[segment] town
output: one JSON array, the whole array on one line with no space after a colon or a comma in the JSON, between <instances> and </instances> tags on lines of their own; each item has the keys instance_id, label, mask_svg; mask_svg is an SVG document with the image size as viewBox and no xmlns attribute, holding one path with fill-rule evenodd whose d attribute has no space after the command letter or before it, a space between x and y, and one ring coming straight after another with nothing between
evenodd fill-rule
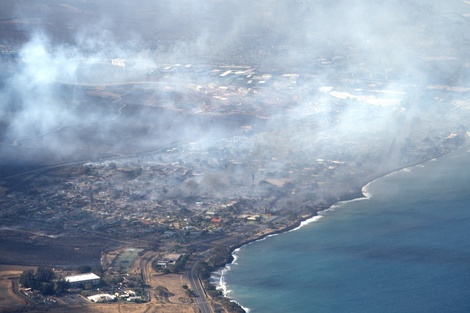
<instances>
[{"instance_id":1,"label":"town","mask_svg":"<svg viewBox=\"0 0 470 313\"><path fill-rule=\"evenodd\" d=\"M13 248L1 258L4 264L39 265L54 269L54 277L69 284L56 295L44 295L30 287L21 290L30 305L81 305L93 303L154 303L172 310L190 311L206 297L216 311L234 311L240 309L210 283L210 272L230 262L231 250L267 235L288 230L337 202L362 196L361 189L366 183L388 172L440 156L462 145L467 137L466 128L452 120L434 124L431 129L417 129L413 136L399 142L382 140L383 118L404 119L407 113L403 106L403 93L391 93L395 100L387 96L386 105L376 105L382 100L375 97L338 94L333 87L318 87L316 102L328 98L340 107L353 105L356 115L378 118L378 122L352 135L341 131L341 111L326 112L316 107L300 114L298 120L286 121L274 116L265 117L262 123L247 119L222 137L212 136L166 144L159 149L125 156L103 157L97 160L63 165L47 165L3 180L3 195L1 200L2 242ZM243 97L235 87L220 88L210 82L202 93L203 87L188 86L210 98L223 100ZM214 105L210 108L179 108L197 114L225 115L245 109L226 107L220 112L221 105ZM298 97L294 83L301 75L280 76L286 78L290 96ZM216 69L218 80L237 73L236 69ZM34 144L35 138L15 142L17 146ZM34 261L21 257L24 249L35 255ZM272 102L264 100L256 110L260 112L269 111L261 106ZM252 69L243 71L244 77L256 75ZM279 111L288 110L280 104L290 102L285 99L279 103ZM124 95L116 105L127 104ZM267 79L271 74L258 74ZM34 271L25 271L34 278ZM419 119L428 118L423 112ZM382 163L386 156L390 163ZM364 150L363 142L369 146ZM319 125L314 128L304 126Z\"/></svg>"},{"instance_id":2,"label":"town","mask_svg":"<svg viewBox=\"0 0 470 313\"><path fill-rule=\"evenodd\" d=\"M67 1L73 4L25 5L26 14L35 17L5 16L0 22L1 92L9 92L0 120L0 310L14 312L244 312L220 287L216 272L233 261L233 251L253 241L294 229L341 201L364 197L363 187L377 178L436 158L468 146L470 104L468 97L470 87L465 78L469 73L468 40L438 34L414 16L432 17L440 25L462 25L458 18L413 2L405 3L414 22L404 26L418 32L420 40L409 40L405 54L384 53L380 44L381 33L371 32L360 46L358 38L331 34L329 27L315 29L304 46L301 20L277 23L276 15L283 11L282 5L275 10L267 0L252 5L262 17L245 27L230 29L223 9L216 17L201 9L201 18L193 17L191 8L175 4L177 24L164 9L141 10L139 19L120 18L115 28L116 42L97 32L99 9L119 15L106 1ZM153 28L145 24L139 37L124 29L155 18L157 12L162 20ZM18 30L15 25L35 26L42 23L51 39ZM72 36L82 23L93 26L73 44ZM226 27L204 34L205 21ZM440 43L450 41L459 49L442 48ZM198 23L188 23L182 16L194 18ZM207 1L218 8L229 4ZM51 16L70 17L56 21L49 20ZM123 0L116 7L127 6Z\"/></svg>"}]
</instances>

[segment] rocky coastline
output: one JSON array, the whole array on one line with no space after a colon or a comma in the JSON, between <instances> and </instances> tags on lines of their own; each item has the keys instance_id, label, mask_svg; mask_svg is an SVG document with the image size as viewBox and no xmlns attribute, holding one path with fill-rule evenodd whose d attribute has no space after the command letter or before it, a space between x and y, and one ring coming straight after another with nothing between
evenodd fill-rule
<instances>
[{"instance_id":1,"label":"rocky coastline","mask_svg":"<svg viewBox=\"0 0 470 313\"><path fill-rule=\"evenodd\" d=\"M355 192L345 195L339 196L338 200L316 207L312 213L302 215L300 219L297 219L288 225L280 228L277 228L271 231L258 234L250 237L238 244L230 246L227 251L227 254L223 263L214 265L212 272L219 271L223 269L234 261L233 253L238 249L251 243L263 240L269 237L285 233L302 227L302 224L317 216L321 212L327 210L340 203L368 197L364 193L364 188L368 185L376 180L400 171L404 169L416 166L427 162L434 159L439 158L450 153L456 149L451 149L453 150L446 151L436 156L430 157L424 160L410 164L378 174L368 179L361 188L355 188ZM237 302L233 299L228 298L224 295L224 300L236 304L234 312L246 312L246 310ZM464 140L461 145L456 148L457 149L470 146L468 140Z\"/></svg>"}]
</instances>

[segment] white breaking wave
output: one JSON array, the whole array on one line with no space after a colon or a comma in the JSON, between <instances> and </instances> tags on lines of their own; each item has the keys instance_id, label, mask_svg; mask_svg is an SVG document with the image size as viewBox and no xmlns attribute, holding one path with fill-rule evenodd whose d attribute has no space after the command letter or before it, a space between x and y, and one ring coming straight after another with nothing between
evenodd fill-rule
<instances>
[{"instance_id":1,"label":"white breaking wave","mask_svg":"<svg viewBox=\"0 0 470 313\"><path fill-rule=\"evenodd\" d=\"M233 264L234 265L238 265L237 261L238 257L236 253L240 251L240 248L236 248L232 253L233 261L229 264L226 265L222 270L218 271L212 273L211 277L211 281L216 283L216 290L218 290L222 291L223 296L229 298L228 296L231 292L231 291L228 287L225 279L226 273L231 270ZM240 303L232 299L230 299L230 301L235 303L238 305L248 313L250 312L250 309L241 305Z\"/></svg>"},{"instance_id":2,"label":"white breaking wave","mask_svg":"<svg viewBox=\"0 0 470 313\"><path fill-rule=\"evenodd\" d=\"M299 226L293 229L288 231L289 232L295 231L298 230L303 227L307 225L317 221L323 217L320 215L316 215L306 220L301 222Z\"/></svg>"}]
</instances>

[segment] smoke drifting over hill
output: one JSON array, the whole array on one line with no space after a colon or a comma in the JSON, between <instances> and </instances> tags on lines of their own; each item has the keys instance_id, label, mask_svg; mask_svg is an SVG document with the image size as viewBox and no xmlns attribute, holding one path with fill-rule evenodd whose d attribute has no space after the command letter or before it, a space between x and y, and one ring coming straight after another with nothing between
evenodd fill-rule
<instances>
[{"instance_id":1,"label":"smoke drifting over hill","mask_svg":"<svg viewBox=\"0 0 470 313\"><path fill-rule=\"evenodd\" d=\"M433 92L423 93L432 86L452 86L465 87L468 83L469 22L464 14L470 11L470 6L462 2L408 1L320 1L216 1L115 1L111 4L104 0L74 1L40 1L24 0L6 4L0 19L0 43L3 49L0 94L1 151L5 167L15 163L52 163L147 151L178 141L242 134L241 127L248 125L258 133L254 150L278 154L310 148L321 156L323 144L344 142L346 147L337 153L343 157L369 153L362 142L372 139L371 145L389 155L397 155L418 133L420 140L427 138L429 128L442 128L442 133L449 132L448 124L461 124L462 115L448 112L450 104L463 100L462 93L446 93L445 108ZM239 111L230 107L221 114L200 114L201 107L222 107L228 103L241 105ZM441 110L446 110L446 122L438 118ZM220 66L232 66L226 77ZM227 87L231 95L221 93Z\"/></svg>"}]
</instances>

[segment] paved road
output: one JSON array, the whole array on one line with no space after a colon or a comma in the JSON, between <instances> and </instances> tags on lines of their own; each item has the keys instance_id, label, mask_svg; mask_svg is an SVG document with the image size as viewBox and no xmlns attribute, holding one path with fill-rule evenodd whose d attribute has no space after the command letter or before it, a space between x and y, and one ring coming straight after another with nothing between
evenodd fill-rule
<instances>
[{"instance_id":1,"label":"paved road","mask_svg":"<svg viewBox=\"0 0 470 313\"><path fill-rule=\"evenodd\" d=\"M149 266L151 266L151 264L150 262L152 257L151 252L149 253L147 253L140 258L140 269L141 271L144 284L150 284L149 273L150 275L150 270Z\"/></svg>"},{"instance_id":2,"label":"paved road","mask_svg":"<svg viewBox=\"0 0 470 313\"><path fill-rule=\"evenodd\" d=\"M12 287L11 292L22 300L24 304L29 305L36 305L36 302L35 302L31 299L18 290L20 289L19 288L18 281L14 279L13 281L12 279ZM12 296L8 293L5 295L8 297ZM9 292L10 290L6 291Z\"/></svg>"},{"instance_id":3,"label":"paved road","mask_svg":"<svg viewBox=\"0 0 470 313\"><path fill-rule=\"evenodd\" d=\"M206 295L197 274L197 269L200 261L198 259L192 263L191 268L187 272L187 276L191 285L191 289L195 292L197 296L195 300L199 307L200 313L213 313L212 306L208 303Z\"/></svg>"}]
</instances>

